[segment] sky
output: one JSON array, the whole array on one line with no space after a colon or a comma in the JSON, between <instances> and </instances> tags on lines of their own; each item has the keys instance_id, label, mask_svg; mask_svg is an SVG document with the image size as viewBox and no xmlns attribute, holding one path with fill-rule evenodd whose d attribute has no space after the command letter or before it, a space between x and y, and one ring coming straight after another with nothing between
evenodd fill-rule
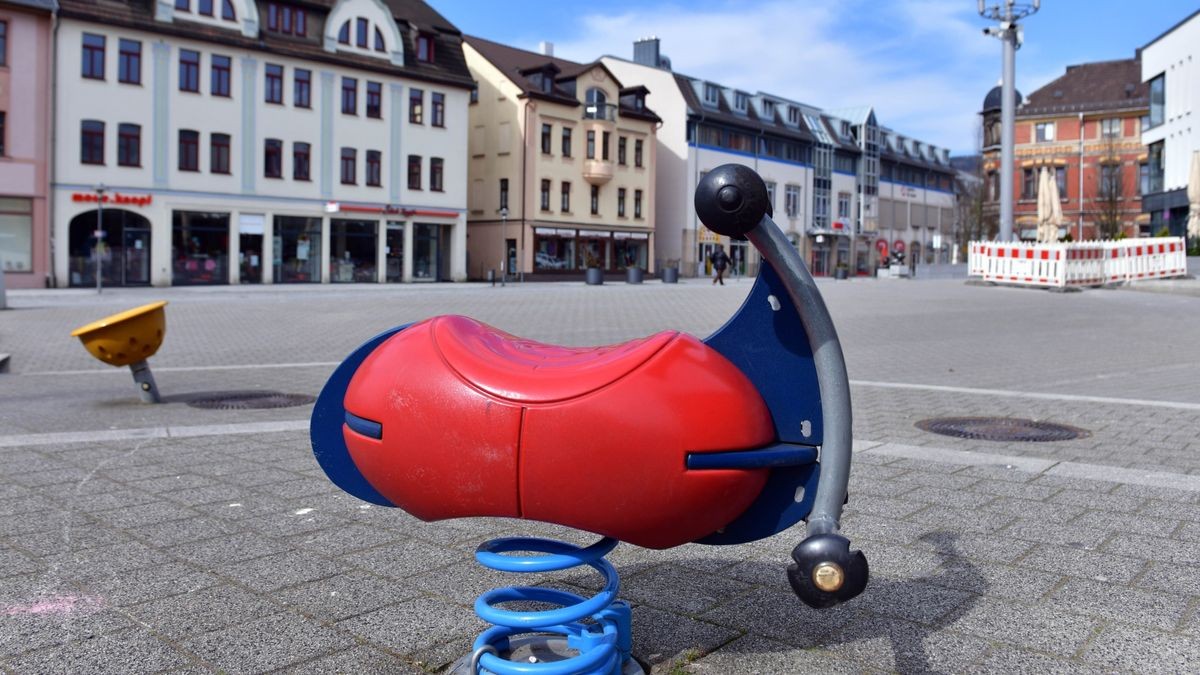
<instances>
[{"instance_id":1,"label":"sky","mask_svg":"<svg viewBox=\"0 0 1200 675\"><path fill-rule=\"evenodd\" d=\"M464 33L534 51L542 41L553 42L556 56L587 63L607 54L632 60L632 42L648 36L658 37L676 72L753 92L765 92L830 110L872 105L881 124L911 137L966 155L978 148L979 111L986 92L1000 81L1002 42L981 32L992 23L978 15L977 0L702 0L656 2L645 0L426 0ZM1200 8L1198 0L1042 0L1040 11L1024 20L1024 44L1016 56L1017 89L1027 94L1058 78L1070 64L1132 58L1140 48Z\"/></svg>"}]
</instances>

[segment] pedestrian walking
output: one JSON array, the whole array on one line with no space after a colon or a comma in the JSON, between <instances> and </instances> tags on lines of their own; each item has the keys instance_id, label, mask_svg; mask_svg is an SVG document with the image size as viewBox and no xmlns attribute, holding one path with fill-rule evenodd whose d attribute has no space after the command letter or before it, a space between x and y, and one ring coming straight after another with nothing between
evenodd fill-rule
<instances>
[{"instance_id":1,"label":"pedestrian walking","mask_svg":"<svg viewBox=\"0 0 1200 675\"><path fill-rule=\"evenodd\" d=\"M729 264L730 260L729 256L725 252L723 247L717 246L715 250L710 256L710 261L715 271L715 275L712 283L724 285L723 276L725 271Z\"/></svg>"}]
</instances>

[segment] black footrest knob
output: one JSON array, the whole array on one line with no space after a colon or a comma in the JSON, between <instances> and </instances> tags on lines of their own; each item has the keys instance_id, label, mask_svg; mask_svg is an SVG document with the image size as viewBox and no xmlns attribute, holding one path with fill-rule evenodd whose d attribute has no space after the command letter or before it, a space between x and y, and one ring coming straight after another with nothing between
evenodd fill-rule
<instances>
[{"instance_id":1,"label":"black footrest knob","mask_svg":"<svg viewBox=\"0 0 1200 675\"><path fill-rule=\"evenodd\" d=\"M815 608L827 608L851 599L861 593L866 587L869 577L869 569L865 555L860 551L851 551L849 539L835 534L820 534L807 538L794 548L792 556L795 563L788 566L788 577L795 594L806 604Z\"/></svg>"}]
</instances>

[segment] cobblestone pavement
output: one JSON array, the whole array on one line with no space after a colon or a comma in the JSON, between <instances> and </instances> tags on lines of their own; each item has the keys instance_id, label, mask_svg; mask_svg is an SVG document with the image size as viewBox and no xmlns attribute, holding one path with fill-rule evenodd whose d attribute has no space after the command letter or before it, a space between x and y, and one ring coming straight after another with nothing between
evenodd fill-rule
<instances>
[{"instance_id":1,"label":"cobblestone pavement","mask_svg":"<svg viewBox=\"0 0 1200 675\"><path fill-rule=\"evenodd\" d=\"M530 284L502 289L481 286L153 289L8 293L12 311L0 313L0 352L12 354L11 374L0 375L0 669L9 672L436 672L466 652L482 625L469 609L478 593L517 580L476 567L471 552L485 538L508 534L550 535L583 544L588 535L530 522L476 519L424 524L398 510L371 507L335 489L313 461L306 431L309 407L253 411L199 410L186 405L187 398L215 391L262 390L314 394L344 354L383 328L439 313L465 313L526 337L569 344L609 343L669 327L706 335L730 316L751 286L746 280L722 288L695 281L670 285ZM621 595L634 604L634 653L655 672L738 673L857 672L1186 672L1200 659L1200 296L1103 290L1066 294L964 285L961 281L856 280L821 284L845 345L855 407L856 456L843 530L869 557L873 579L864 595L834 610L809 610L793 596L783 572L800 530L738 547L686 546L659 552L622 544L610 557L622 575ZM140 405L128 374L91 361L68 331L100 316L158 298L169 299L167 342L151 363L167 404ZM1085 428L1088 438L1054 443L1001 443L936 436L913 426L921 418L976 415L1026 417ZM532 583L596 590L591 573L538 574Z\"/></svg>"}]
</instances>

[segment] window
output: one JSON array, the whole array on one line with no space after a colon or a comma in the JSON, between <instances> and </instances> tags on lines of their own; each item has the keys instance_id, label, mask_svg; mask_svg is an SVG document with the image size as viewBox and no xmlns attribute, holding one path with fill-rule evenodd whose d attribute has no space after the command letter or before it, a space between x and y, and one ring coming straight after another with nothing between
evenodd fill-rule
<instances>
[{"instance_id":1,"label":"window","mask_svg":"<svg viewBox=\"0 0 1200 675\"><path fill-rule=\"evenodd\" d=\"M381 30L377 27L374 28L374 49L378 52L385 52L386 50L384 39Z\"/></svg>"},{"instance_id":2,"label":"window","mask_svg":"<svg viewBox=\"0 0 1200 675\"><path fill-rule=\"evenodd\" d=\"M284 5L272 2L267 5L267 30L277 33L295 35L299 37L305 37L307 32L307 24L306 9Z\"/></svg>"},{"instance_id":3,"label":"window","mask_svg":"<svg viewBox=\"0 0 1200 675\"><path fill-rule=\"evenodd\" d=\"M1037 188L1037 182L1035 169L1031 168L1023 169L1022 180L1021 199L1032 199L1036 198Z\"/></svg>"},{"instance_id":4,"label":"window","mask_svg":"<svg viewBox=\"0 0 1200 675\"><path fill-rule=\"evenodd\" d=\"M311 108L311 71L304 69L294 69L294 94L293 103L295 107L307 108Z\"/></svg>"},{"instance_id":5,"label":"window","mask_svg":"<svg viewBox=\"0 0 1200 675\"><path fill-rule=\"evenodd\" d=\"M542 211L550 211L550 203L551 181L547 179L543 179L540 183L540 207Z\"/></svg>"},{"instance_id":6,"label":"window","mask_svg":"<svg viewBox=\"0 0 1200 675\"><path fill-rule=\"evenodd\" d=\"M607 161L609 160L609 149L611 132L603 131L602 134L602 141L601 152L602 160Z\"/></svg>"},{"instance_id":7,"label":"window","mask_svg":"<svg viewBox=\"0 0 1200 675\"><path fill-rule=\"evenodd\" d=\"M230 174L230 158L231 140L229 134L217 133L213 133L210 137L210 172L217 174Z\"/></svg>"},{"instance_id":8,"label":"window","mask_svg":"<svg viewBox=\"0 0 1200 675\"><path fill-rule=\"evenodd\" d=\"M1144 162L1138 165L1138 195L1144 195L1149 193L1149 181L1150 177L1149 164Z\"/></svg>"},{"instance_id":9,"label":"window","mask_svg":"<svg viewBox=\"0 0 1200 675\"><path fill-rule=\"evenodd\" d=\"M776 105L774 101L764 100L762 103L763 116L769 119L767 120L773 123L775 120Z\"/></svg>"},{"instance_id":10,"label":"window","mask_svg":"<svg viewBox=\"0 0 1200 675\"><path fill-rule=\"evenodd\" d=\"M197 0L197 13L206 16L213 16L214 11L213 0Z\"/></svg>"},{"instance_id":11,"label":"window","mask_svg":"<svg viewBox=\"0 0 1200 675\"><path fill-rule=\"evenodd\" d=\"M800 192L799 186L795 185L787 185L785 188L785 209L786 215L790 218L795 218L799 215Z\"/></svg>"},{"instance_id":12,"label":"window","mask_svg":"<svg viewBox=\"0 0 1200 675\"><path fill-rule=\"evenodd\" d=\"M104 165L104 143L105 127L104 122L93 120L82 120L81 125L81 164Z\"/></svg>"},{"instance_id":13,"label":"window","mask_svg":"<svg viewBox=\"0 0 1200 675\"><path fill-rule=\"evenodd\" d=\"M597 215L599 212L599 194L600 190L599 186L592 185L590 191L590 211L592 215Z\"/></svg>"},{"instance_id":14,"label":"window","mask_svg":"<svg viewBox=\"0 0 1200 675\"><path fill-rule=\"evenodd\" d=\"M211 65L211 72L210 93L214 96L230 97L231 68L231 57L213 54L210 59Z\"/></svg>"},{"instance_id":15,"label":"window","mask_svg":"<svg viewBox=\"0 0 1200 675\"><path fill-rule=\"evenodd\" d=\"M1101 134L1102 138L1119 138L1122 134L1121 124L1122 120L1118 118L1102 119L1101 122Z\"/></svg>"},{"instance_id":16,"label":"window","mask_svg":"<svg viewBox=\"0 0 1200 675\"><path fill-rule=\"evenodd\" d=\"M175 9L183 11L190 11L190 0L175 0Z\"/></svg>"},{"instance_id":17,"label":"window","mask_svg":"<svg viewBox=\"0 0 1200 675\"><path fill-rule=\"evenodd\" d=\"M119 82L133 84L141 84L141 42L121 38L119 42L119 55L118 76ZM0 59L2 59L2 50L0 50Z\"/></svg>"},{"instance_id":18,"label":"window","mask_svg":"<svg viewBox=\"0 0 1200 675\"><path fill-rule=\"evenodd\" d=\"M508 178L503 178L499 180L499 200L501 209L507 209L508 205Z\"/></svg>"},{"instance_id":19,"label":"window","mask_svg":"<svg viewBox=\"0 0 1200 675\"><path fill-rule=\"evenodd\" d=\"M408 155L408 188L414 190L421 190L421 180L422 158L418 155Z\"/></svg>"},{"instance_id":20,"label":"window","mask_svg":"<svg viewBox=\"0 0 1200 675\"><path fill-rule=\"evenodd\" d=\"M541 152L548 155L551 154L552 138L552 124L542 124L541 135Z\"/></svg>"},{"instance_id":21,"label":"window","mask_svg":"<svg viewBox=\"0 0 1200 675\"><path fill-rule=\"evenodd\" d=\"M1055 140L1055 124L1052 122L1044 122L1035 124L1035 142L1051 142Z\"/></svg>"},{"instance_id":22,"label":"window","mask_svg":"<svg viewBox=\"0 0 1200 675\"><path fill-rule=\"evenodd\" d=\"M105 44L106 40L105 36L84 33L82 37L82 77L92 79L105 79Z\"/></svg>"},{"instance_id":23,"label":"window","mask_svg":"<svg viewBox=\"0 0 1200 675\"><path fill-rule=\"evenodd\" d=\"M570 200L571 186L570 182L563 181L561 185L561 197L560 210L564 213L570 213Z\"/></svg>"},{"instance_id":24,"label":"window","mask_svg":"<svg viewBox=\"0 0 1200 675\"><path fill-rule=\"evenodd\" d=\"M118 127L118 166L140 167L140 144L141 128L139 124L121 123Z\"/></svg>"},{"instance_id":25,"label":"window","mask_svg":"<svg viewBox=\"0 0 1200 675\"><path fill-rule=\"evenodd\" d=\"M338 39L338 43L349 45L350 41L349 37L350 31L350 21L348 20L343 24L339 30Z\"/></svg>"},{"instance_id":26,"label":"window","mask_svg":"<svg viewBox=\"0 0 1200 675\"><path fill-rule=\"evenodd\" d=\"M793 125L800 125L800 110L795 106L788 106L788 122Z\"/></svg>"},{"instance_id":27,"label":"window","mask_svg":"<svg viewBox=\"0 0 1200 675\"><path fill-rule=\"evenodd\" d=\"M766 182L765 184L767 192L768 202L769 206L768 211L773 213L776 200L776 182Z\"/></svg>"},{"instance_id":28,"label":"window","mask_svg":"<svg viewBox=\"0 0 1200 675\"><path fill-rule=\"evenodd\" d=\"M1055 178L1060 197L1060 200L1066 200L1068 196L1066 183L1067 179L1067 166L1060 166L1055 168Z\"/></svg>"},{"instance_id":29,"label":"window","mask_svg":"<svg viewBox=\"0 0 1200 675\"><path fill-rule=\"evenodd\" d=\"M618 188L618 217L625 218L626 188Z\"/></svg>"},{"instance_id":30,"label":"window","mask_svg":"<svg viewBox=\"0 0 1200 675\"><path fill-rule=\"evenodd\" d=\"M342 184L352 185L356 183L357 150L354 148L342 147L340 157L340 175Z\"/></svg>"},{"instance_id":31,"label":"window","mask_svg":"<svg viewBox=\"0 0 1200 675\"><path fill-rule=\"evenodd\" d=\"M748 97L745 93L739 92L735 92L734 100L736 111L745 112L747 108Z\"/></svg>"},{"instance_id":32,"label":"window","mask_svg":"<svg viewBox=\"0 0 1200 675\"><path fill-rule=\"evenodd\" d=\"M434 44L432 36L425 34L419 34L417 40L417 59L422 62L431 63L434 61Z\"/></svg>"},{"instance_id":33,"label":"window","mask_svg":"<svg viewBox=\"0 0 1200 675\"><path fill-rule=\"evenodd\" d=\"M1163 191L1164 174L1165 168L1164 145L1164 141L1159 141L1148 146L1148 156L1147 163L1149 167L1148 171L1149 175L1147 194L1157 193Z\"/></svg>"},{"instance_id":34,"label":"window","mask_svg":"<svg viewBox=\"0 0 1200 675\"><path fill-rule=\"evenodd\" d=\"M366 87L366 117L378 119L382 117L382 87L381 83L368 81Z\"/></svg>"},{"instance_id":35,"label":"window","mask_svg":"<svg viewBox=\"0 0 1200 675\"><path fill-rule=\"evenodd\" d=\"M199 170L199 132L194 130L189 130L181 129L179 132L178 155L178 167L180 171L188 171L193 172Z\"/></svg>"},{"instance_id":36,"label":"window","mask_svg":"<svg viewBox=\"0 0 1200 675\"><path fill-rule=\"evenodd\" d=\"M283 103L282 91L284 74L284 67L276 64L265 64L265 102L279 104Z\"/></svg>"},{"instance_id":37,"label":"window","mask_svg":"<svg viewBox=\"0 0 1200 675\"><path fill-rule=\"evenodd\" d=\"M356 21L356 46L363 48L368 48L368 23L367 19L359 17Z\"/></svg>"},{"instance_id":38,"label":"window","mask_svg":"<svg viewBox=\"0 0 1200 675\"><path fill-rule=\"evenodd\" d=\"M3 268L10 271L31 271L33 261L33 212L33 199L8 197L0 200L0 241L4 241Z\"/></svg>"},{"instance_id":39,"label":"window","mask_svg":"<svg viewBox=\"0 0 1200 675\"><path fill-rule=\"evenodd\" d=\"M627 139L623 136L618 137L618 165L626 165L626 149Z\"/></svg>"},{"instance_id":40,"label":"window","mask_svg":"<svg viewBox=\"0 0 1200 675\"><path fill-rule=\"evenodd\" d=\"M445 95L441 93L435 92L431 94L431 125L434 127L445 127Z\"/></svg>"},{"instance_id":41,"label":"window","mask_svg":"<svg viewBox=\"0 0 1200 675\"><path fill-rule=\"evenodd\" d=\"M1165 120L1165 74L1162 74L1152 79L1149 84L1149 96L1150 102L1148 123L1149 127L1153 127L1163 124Z\"/></svg>"},{"instance_id":42,"label":"window","mask_svg":"<svg viewBox=\"0 0 1200 675\"><path fill-rule=\"evenodd\" d=\"M850 203L851 197L850 193L843 192L839 192L837 199L837 216L840 218L848 218L850 215Z\"/></svg>"},{"instance_id":43,"label":"window","mask_svg":"<svg viewBox=\"0 0 1200 675\"><path fill-rule=\"evenodd\" d=\"M572 157L572 129L569 127L564 127L562 133L562 142L561 153L563 157Z\"/></svg>"},{"instance_id":44,"label":"window","mask_svg":"<svg viewBox=\"0 0 1200 675\"><path fill-rule=\"evenodd\" d=\"M366 154L366 185L371 186L381 186L381 151L375 150L368 150Z\"/></svg>"},{"instance_id":45,"label":"window","mask_svg":"<svg viewBox=\"0 0 1200 675\"><path fill-rule=\"evenodd\" d=\"M199 92L200 53L192 50L180 50L179 73L179 90L189 92Z\"/></svg>"},{"instance_id":46,"label":"window","mask_svg":"<svg viewBox=\"0 0 1200 675\"><path fill-rule=\"evenodd\" d=\"M1119 200L1122 196L1122 183L1121 168L1120 164L1102 164L1100 167L1099 182L1097 198L1101 200Z\"/></svg>"},{"instance_id":47,"label":"window","mask_svg":"<svg viewBox=\"0 0 1200 675\"><path fill-rule=\"evenodd\" d=\"M643 192L640 190L635 190L634 205L634 219L642 219L642 196Z\"/></svg>"},{"instance_id":48,"label":"window","mask_svg":"<svg viewBox=\"0 0 1200 675\"><path fill-rule=\"evenodd\" d=\"M7 38L8 34L7 29L8 25L6 21L0 21L0 66L7 66Z\"/></svg>"},{"instance_id":49,"label":"window","mask_svg":"<svg viewBox=\"0 0 1200 675\"><path fill-rule=\"evenodd\" d=\"M222 19L229 21L236 21L236 12L231 0L222 0Z\"/></svg>"},{"instance_id":50,"label":"window","mask_svg":"<svg viewBox=\"0 0 1200 675\"><path fill-rule=\"evenodd\" d=\"M4 111L0 111L0 157L3 157L5 153L5 130L6 114Z\"/></svg>"},{"instance_id":51,"label":"window","mask_svg":"<svg viewBox=\"0 0 1200 675\"><path fill-rule=\"evenodd\" d=\"M264 176L268 178L282 178L282 141L278 139L273 139L269 138L264 140Z\"/></svg>"},{"instance_id":52,"label":"window","mask_svg":"<svg viewBox=\"0 0 1200 675\"><path fill-rule=\"evenodd\" d=\"M636 167L643 167L643 139L635 139L634 163Z\"/></svg>"},{"instance_id":53,"label":"window","mask_svg":"<svg viewBox=\"0 0 1200 675\"><path fill-rule=\"evenodd\" d=\"M595 159L595 130L587 130L587 140L586 155L587 159Z\"/></svg>"},{"instance_id":54,"label":"window","mask_svg":"<svg viewBox=\"0 0 1200 675\"><path fill-rule=\"evenodd\" d=\"M294 142L293 147L293 179L301 181L310 181L310 155L311 149L309 143L301 142Z\"/></svg>"},{"instance_id":55,"label":"window","mask_svg":"<svg viewBox=\"0 0 1200 675\"><path fill-rule=\"evenodd\" d=\"M443 158L432 157L430 167L430 190L440 192L444 191L444 162Z\"/></svg>"},{"instance_id":56,"label":"window","mask_svg":"<svg viewBox=\"0 0 1200 675\"><path fill-rule=\"evenodd\" d=\"M423 124L423 90L419 89L410 88L410 93L409 100L410 110L409 119L410 123L419 124Z\"/></svg>"},{"instance_id":57,"label":"window","mask_svg":"<svg viewBox=\"0 0 1200 675\"><path fill-rule=\"evenodd\" d=\"M704 103L715 106L718 105L719 97L719 91L716 86L709 84L704 84Z\"/></svg>"},{"instance_id":58,"label":"window","mask_svg":"<svg viewBox=\"0 0 1200 675\"><path fill-rule=\"evenodd\" d=\"M357 115L357 79L343 76L342 80L341 99L341 112L344 114Z\"/></svg>"}]
</instances>

